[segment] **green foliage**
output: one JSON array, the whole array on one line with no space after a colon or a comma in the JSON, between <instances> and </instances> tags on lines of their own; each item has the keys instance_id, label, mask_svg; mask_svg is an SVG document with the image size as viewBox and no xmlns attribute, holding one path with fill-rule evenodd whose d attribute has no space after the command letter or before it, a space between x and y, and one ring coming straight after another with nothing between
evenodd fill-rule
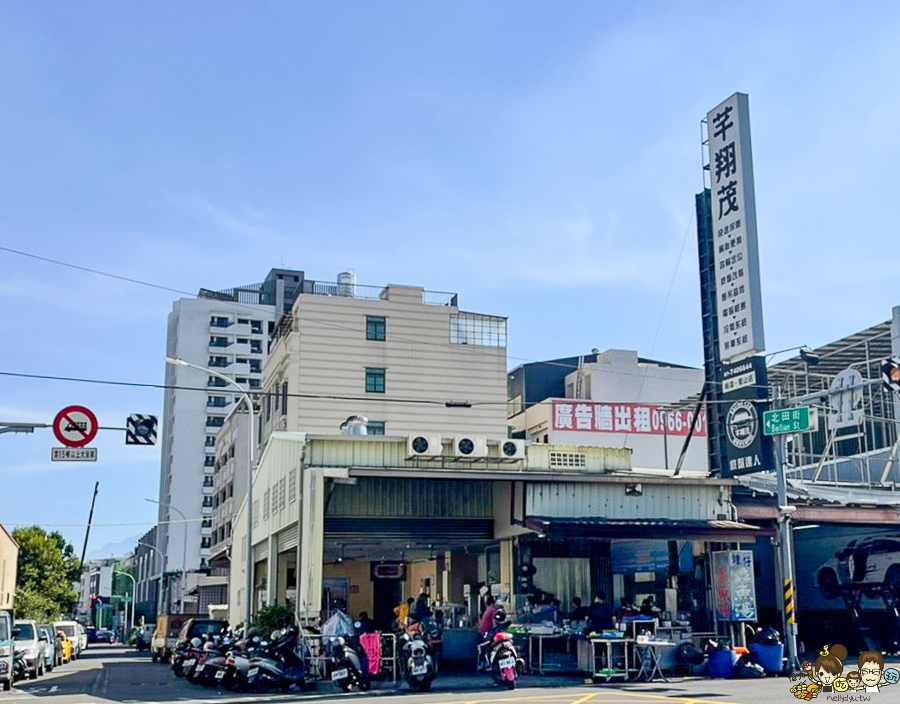
<instances>
[{"instance_id":1,"label":"green foliage","mask_svg":"<svg viewBox=\"0 0 900 704\"><path fill-rule=\"evenodd\" d=\"M294 620L294 607L290 602L286 605L274 605L266 606L258 612L254 621L253 626L258 628L262 634L267 634L276 629L287 627L293 624Z\"/></svg>"},{"instance_id":2,"label":"green foliage","mask_svg":"<svg viewBox=\"0 0 900 704\"><path fill-rule=\"evenodd\" d=\"M34 619L43 622L56 618L73 609L78 597L72 585L81 579L81 567L73 547L57 532L48 533L37 525L13 530L13 536L19 544L17 585L14 606L16 618Z\"/></svg>"}]
</instances>

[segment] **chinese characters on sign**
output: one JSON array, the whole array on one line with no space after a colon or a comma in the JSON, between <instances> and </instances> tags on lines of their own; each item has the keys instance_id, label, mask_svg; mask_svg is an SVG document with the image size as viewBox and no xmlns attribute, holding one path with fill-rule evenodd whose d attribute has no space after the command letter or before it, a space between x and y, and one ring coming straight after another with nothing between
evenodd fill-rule
<instances>
[{"instance_id":1,"label":"chinese characters on sign","mask_svg":"<svg viewBox=\"0 0 900 704\"><path fill-rule=\"evenodd\" d=\"M755 621L757 617L753 555L750 550L712 552L712 565L714 585L714 597L716 612L719 619L726 621Z\"/></svg>"},{"instance_id":2,"label":"chinese characters on sign","mask_svg":"<svg viewBox=\"0 0 900 704\"><path fill-rule=\"evenodd\" d=\"M659 406L621 403L598 403L582 401L553 401L552 406L552 430L561 430L659 435L686 436L690 429L694 414L693 410L666 411ZM700 411L693 435L705 437L707 433L705 411Z\"/></svg>"},{"instance_id":3,"label":"chinese characters on sign","mask_svg":"<svg viewBox=\"0 0 900 704\"><path fill-rule=\"evenodd\" d=\"M708 114L711 194L720 357L724 362L764 349L758 262L754 190L753 183L748 100L745 94L735 94Z\"/></svg>"}]
</instances>

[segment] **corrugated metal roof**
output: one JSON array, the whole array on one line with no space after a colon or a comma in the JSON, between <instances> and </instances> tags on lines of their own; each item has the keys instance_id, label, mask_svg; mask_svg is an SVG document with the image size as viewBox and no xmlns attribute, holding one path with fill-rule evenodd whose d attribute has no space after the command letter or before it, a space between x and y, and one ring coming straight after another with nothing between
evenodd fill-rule
<instances>
[{"instance_id":1,"label":"corrugated metal roof","mask_svg":"<svg viewBox=\"0 0 900 704\"><path fill-rule=\"evenodd\" d=\"M360 477L355 485L336 485L326 513L327 517L464 518L493 518L493 487L491 482L450 480L435 480L407 478Z\"/></svg>"}]
</instances>

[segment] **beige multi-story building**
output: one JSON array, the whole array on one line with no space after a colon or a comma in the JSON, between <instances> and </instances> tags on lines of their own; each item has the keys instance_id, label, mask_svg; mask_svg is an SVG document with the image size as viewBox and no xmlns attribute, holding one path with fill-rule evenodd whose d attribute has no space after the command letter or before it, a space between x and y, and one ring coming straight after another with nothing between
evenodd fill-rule
<instances>
[{"instance_id":1,"label":"beige multi-story building","mask_svg":"<svg viewBox=\"0 0 900 704\"><path fill-rule=\"evenodd\" d=\"M271 338L261 400L261 445L272 431L336 433L350 415L366 416L370 435L406 435L412 433L439 433L445 436L467 435L507 437L505 405L507 318L460 311L456 294L429 292L419 287L395 285L371 287L348 282L324 284L307 280L289 315L282 316Z\"/></svg>"},{"instance_id":2,"label":"beige multi-story building","mask_svg":"<svg viewBox=\"0 0 900 704\"><path fill-rule=\"evenodd\" d=\"M9 610L13 608L16 589L17 575L17 564L19 545L9 532L0 523L0 609Z\"/></svg>"}]
</instances>

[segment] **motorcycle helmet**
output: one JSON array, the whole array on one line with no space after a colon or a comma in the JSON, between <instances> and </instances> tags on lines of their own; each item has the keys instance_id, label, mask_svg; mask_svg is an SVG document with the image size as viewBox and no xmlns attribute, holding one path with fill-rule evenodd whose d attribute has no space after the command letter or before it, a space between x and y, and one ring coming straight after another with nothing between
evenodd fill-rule
<instances>
[{"instance_id":1,"label":"motorcycle helmet","mask_svg":"<svg viewBox=\"0 0 900 704\"><path fill-rule=\"evenodd\" d=\"M338 637L333 640L331 644L331 648L333 656L338 657L343 656L345 641L343 637Z\"/></svg>"},{"instance_id":2,"label":"motorcycle helmet","mask_svg":"<svg viewBox=\"0 0 900 704\"><path fill-rule=\"evenodd\" d=\"M193 648L198 649L202 646L202 642L200 638L199 637L195 637L190 640L190 644Z\"/></svg>"},{"instance_id":3,"label":"motorcycle helmet","mask_svg":"<svg viewBox=\"0 0 900 704\"><path fill-rule=\"evenodd\" d=\"M504 609L498 608L495 612L493 617L495 624L498 624L507 621L507 615Z\"/></svg>"}]
</instances>

